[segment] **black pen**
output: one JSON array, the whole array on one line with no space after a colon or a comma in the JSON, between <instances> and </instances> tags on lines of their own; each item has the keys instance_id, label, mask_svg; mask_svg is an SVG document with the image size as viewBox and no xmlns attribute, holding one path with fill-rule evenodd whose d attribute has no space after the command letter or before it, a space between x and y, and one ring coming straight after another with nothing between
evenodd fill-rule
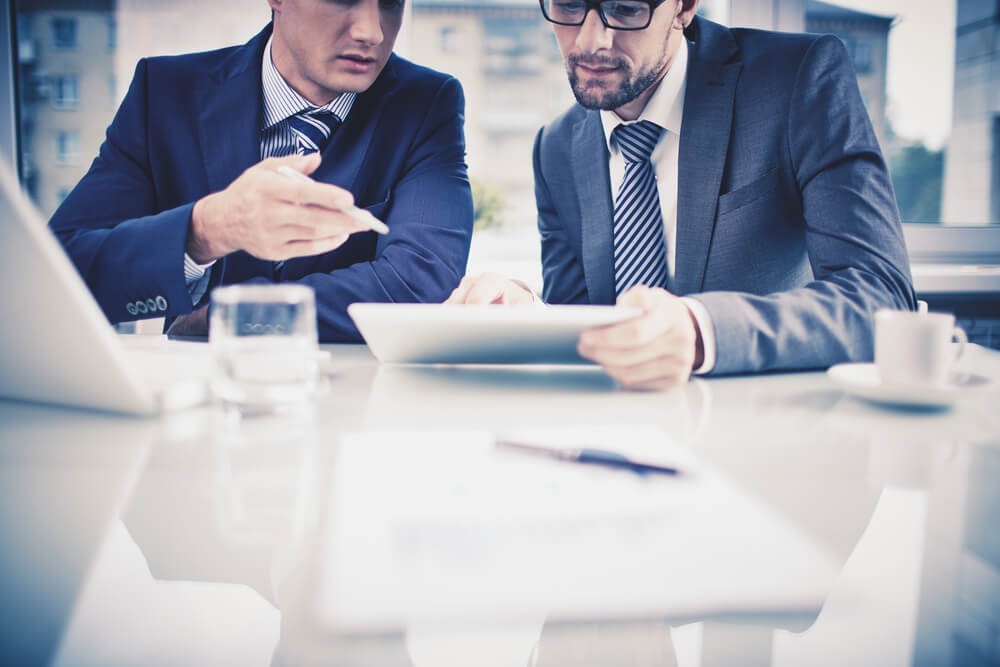
<instances>
[{"instance_id":1,"label":"black pen","mask_svg":"<svg viewBox=\"0 0 1000 667\"><path fill-rule=\"evenodd\" d=\"M543 456L569 462L597 465L628 470L641 474L648 473L654 473L675 476L681 473L677 468L646 462L633 460L617 452L596 448L568 448L547 446L497 438L495 442L496 446L519 452Z\"/></svg>"}]
</instances>

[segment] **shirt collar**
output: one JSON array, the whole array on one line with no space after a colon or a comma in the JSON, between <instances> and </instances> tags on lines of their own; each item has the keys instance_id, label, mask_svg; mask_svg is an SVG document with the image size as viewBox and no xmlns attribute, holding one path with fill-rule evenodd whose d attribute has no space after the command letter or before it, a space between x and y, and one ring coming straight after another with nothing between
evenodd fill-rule
<instances>
[{"instance_id":1,"label":"shirt collar","mask_svg":"<svg viewBox=\"0 0 1000 667\"><path fill-rule=\"evenodd\" d=\"M688 47L686 39L682 39L681 43L668 71L652 94L640 116L636 121L623 121L614 110L600 110L600 117L609 151L617 150L611 142L612 133L618 125L647 120L655 123L669 132L679 135L681 130L688 58Z\"/></svg>"},{"instance_id":2,"label":"shirt collar","mask_svg":"<svg viewBox=\"0 0 1000 667\"><path fill-rule=\"evenodd\" d=\"M311 111L320 109L332 112L343 122L350 111L357 95L351 91L343 93L321 107L317 107L293 89L279 73L271 58L271 45L273 37L269 37L263 53L262 72L263 112L263 129L268 129L292 116L305 111Z\"/></svg>"}]
</instances>

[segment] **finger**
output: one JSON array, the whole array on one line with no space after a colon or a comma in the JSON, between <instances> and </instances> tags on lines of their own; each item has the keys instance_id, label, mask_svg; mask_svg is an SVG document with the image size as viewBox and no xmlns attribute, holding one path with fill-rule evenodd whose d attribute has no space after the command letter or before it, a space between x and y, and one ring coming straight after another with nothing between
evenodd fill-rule
<instances>
[{"instance_id":1,"label":"finger","mask_svg":"<svg viewBox=\"0 0 1000 667\"><path fill-rule=\"evenodd\" d=\"M643 390L656 390L665 389L677 386L687 381L690 376L690 366L686 367L673 357L662 357L651 361L631 366L605 366L605 371L625 388Z\"/></svg>"},{"instance_id":2,"label":"finger","mask_svg":"<svg viewBox=\"0 0 1000 667\"><path fill-rule=\"evenodd\" d=\"M286 165L299 172L306 175L310 174L318 168L321 163L321 157L319 153L312 153L303 155L295 154L279 157L268 157L256 164L268 171L276 171L278 166Z\"/></svg>"},{"instance_id":3,"label":"finger","mask_svg":"<svg viewBox=\"0 0 1000 667\"><path fill-rule=\"evenodd\" d=\"M508 285L508 287L502 291L501 302L505 305L524 305L533 303L534 299L533 295L516 283Z\"/></svg>"},{"instance_id":4,"label":"finger","mask_svg":"<svg viewBox=\"0 0 1000 667\"><path fill-rule=\"evenodd\" d=\"M478 276L464 276L460 281L459 285L455 288L451 294L445 302L451 304L464 304L466 295L472 287Z\"/></svg>"},{"instance_id":5,"label":"finger","mask_svg":"<svg viewBox=\"0 0 1000 667\"><path fill-rule=\"evenodd\" d=\"M296 240L290 241L284 244L283 249L284 259L313 256L325 253L335 249L344 244L348 238L347 234L343 234L312 240Z\"/></svg>"},{"instance_id":6,"label":"finger","mask_svg":"<svg viewBox=\"0 0 1000 667\"><path fill-rule=\"evenodd\" d=\"M475 304L498 304L503 303L503 284L491 277L477 281L466 295L466 303Z\"/></svg>"},{"instance_id":7,"label":"finger","mask_svg":"<svg viewBox=\"0 0 1000 667\"><path fill-rule=\"evenodd\" d=\"M648 344L665 333L670 328L664 326L659 318L649 312L636 318L619 323L586 330L580 336L581 343L588 346L598 348L606 348L629 349Z\"/></svg>"},{"instance_id":8,"label":"finger","mask_svg":"<svg viewBox=\"0 0 1000 667\"><path fill-rule=\"evenodd\" d=\"M356 222L352 216L341 211L309 206L301 206L279 201L267 200L261 202L254 215L259 233L278 243L295 240L313 240L340 234L347 234L370 229Z\"/></svg>"},{"instance_id":9,"label":"finger","mask_svg":"<svg viewBox=\"0 0 1000 667\"><path fill-rule=\"evenodd\" d=\"M287 203L325 208L331 210L344 210L354 205L354 198L351 192L334 185L313 180L307 177L294 179L276 171L275 169L260 170L254 185L263 195L275 200Z\"/></svg>"},{"instance_id":10,"label":"finger","mask_svg":"<svg viewBox=\"0 0 1000 667\"><path fill-rule=\"evenodd\" d=\"M626 367L650 362L661 357L681 356L683 348L674 337L663 335L655 338L646 343L633 346L591 345L581 340L577 346L581 354L603 365L610 365Z\"/></svg>"}]
</instances>

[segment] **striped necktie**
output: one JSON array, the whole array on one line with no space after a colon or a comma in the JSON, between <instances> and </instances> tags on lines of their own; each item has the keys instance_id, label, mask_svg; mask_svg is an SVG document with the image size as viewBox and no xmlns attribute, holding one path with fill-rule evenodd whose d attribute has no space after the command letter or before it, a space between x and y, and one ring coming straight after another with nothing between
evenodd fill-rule
<instances>
[{"instance_id":1,"label":"striped necktie","mask_svg":"<svg viewBox=\"0 0 1000 667\"><path fill-rule=\"evenodd\" d=\"M322 151L332 135L340 125L341 121L337 115L327 110L318 109L299 113L288 118L288 122L296 141L296 150L298 154L305 154Z\"/></svg>"},{"instance_id":2,"label":"striped necktie","mask_svg":"<svg viewBox=\"0 0 1000 667\"><path fill-rule=\"evenodd\" d=\"M615 204L613 232L615 282L616 297L634 285L666 287L668 278L667 256L663 222L654 171L650 160L650 156L664 129L648 120L627 125L619 125L613 133L625 162L625 171Z\"/></svg>"},{"instance_id":3,"label":"striped necktie","mask_svg":"<svg viewBox=\"0 0 1000 667\"><path fill-rule=\"evenodd\" d=\"M296 142L296 152L301 155L317 152L322 152L332 135L341 123L341 119L335 114L325 109L316 109L308 111L303 111L288 118L288 123ZM274 271L278 274L286 262L282 260L273 262Z\"/></svg>"}]
</instances>

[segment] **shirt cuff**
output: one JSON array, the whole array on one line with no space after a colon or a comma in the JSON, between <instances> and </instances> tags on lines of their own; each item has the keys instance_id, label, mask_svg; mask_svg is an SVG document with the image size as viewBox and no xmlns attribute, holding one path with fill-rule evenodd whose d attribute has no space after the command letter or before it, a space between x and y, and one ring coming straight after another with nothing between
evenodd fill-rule
<instances>
[{"instance_id":1,"label":"shirt cuff","mask_svg":"<svg viewBox=\"0 0 1000 667\"><path fill-rule=\"evenodd\" d=\"M206 264L199 264L195 261L185 252L184 259L184 268L185 284L192 300L193 305L197 304L204 295L208 285L209 274L208 270L214 265L216 260L214 260Z\"/></svg>"},{"instance_id":2,"label":"shirt cuff","mask_svg":"<svg viewBox=\"0 0 1000 667\"><path fill-rule=\"evenodd\" d=\"M714 367L716 360L716 345L712 320L705 306L696 299L685 297L681 297L682 302L688 307L696 322L701 335L703 350L703 360L701 365L693 370L693 374L700 375L709 373Z\"/></svg>"},{"instance_id":3,"label":"shirt cuff","mask_svg":"<svg viewBox=\"0 0 1000 667\"><path fill-rule=\"evenodd\" d=\"M211 267L215 264L216 260L213 260L205 264L200 264L195 261L185 252L184 257L184 271L186 284L190 288L191 284L200 280Z\"/></svg>"}]
</instances>

